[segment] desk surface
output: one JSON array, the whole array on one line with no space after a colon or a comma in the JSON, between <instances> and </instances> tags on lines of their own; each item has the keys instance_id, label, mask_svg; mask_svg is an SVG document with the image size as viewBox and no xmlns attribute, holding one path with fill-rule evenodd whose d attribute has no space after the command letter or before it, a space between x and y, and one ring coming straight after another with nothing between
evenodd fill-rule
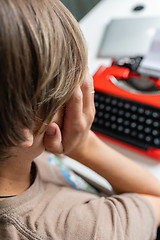
<instances>
[{"instance_id":1,"label":"desk surface","mask_svg":"<svg viewBox=\"0 0 160 240\"><path fill-rule=\"evenodd\" d=\"M96 71L101 64L106 65L110 65L112 59L106 58L101 58L103 59L97 57L98 48L101 41L104 30L108 22L113 18L121 18L137 17L156 16L160 16L160 4L159 0L141 0L140 2L136 0L103 0L95 6L80 22L80 26L83 32L86 39L88 50L88 63L89 69L92 75ZM146 168L154 175L160 180L160 162L157 161L140 154L131 150L127 149L115 144L114 145L110 142L106 142L111 146L117 150L130 158ZM84 174L89 174L86 169L74 162L75 169L78 170ZM144 9L140 11L134 12L132 10L135 6L144 4ZM91 172L91 177L93 176ZM103 185L103 180L102 183Z\"/></svg>"}]
</instances>

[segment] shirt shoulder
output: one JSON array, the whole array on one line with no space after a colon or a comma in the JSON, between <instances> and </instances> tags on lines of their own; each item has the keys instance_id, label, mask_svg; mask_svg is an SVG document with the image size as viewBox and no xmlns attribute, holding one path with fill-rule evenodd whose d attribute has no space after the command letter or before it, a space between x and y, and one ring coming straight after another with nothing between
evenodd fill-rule
<instances>
[{"instance_id":1,"label":"shirt shoulder","mask_svg":"<svg viewBox=\"0 0 160 240\"><path fill-rule=\"evenodd\" d=\"M103 240L141 240L143 239L148 240L152 240L156 238L156 222L154 214L152 209L149 203L142 197L136 194L123 194L105 198L106 197L95 198L89 197L83 201L79 202L73 204L71 208L66 209L65 221L65 225L60 226L64 229L66 229L65 234L63 239L69 239L90 240L94 239ZM69 199L74 196L69 192L65 193L65 197Z\"/></svg>"}]
</instances>

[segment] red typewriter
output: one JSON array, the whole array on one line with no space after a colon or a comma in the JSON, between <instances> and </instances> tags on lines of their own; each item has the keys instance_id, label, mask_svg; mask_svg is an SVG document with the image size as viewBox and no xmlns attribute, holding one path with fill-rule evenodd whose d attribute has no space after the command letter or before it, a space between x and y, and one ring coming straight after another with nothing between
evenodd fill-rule
<instances>
[{"instance_id":1,"label":"red typewriter","mask_svg":"<svg viewBox=\"0 0 160 240\"><path fill-rule=\"evenodd\" d=\"M137 57L129 58L121 57L117 59L114 59L111 66L101 66L96 72L93 77L95 90L95 103L96 113L94 121L92 125L92 129L99 137L110 140L137 151L155 159L160 161L160 79L156 76L143 75L138 72L138 67L143 58L144 57Z\"/></svg>"}]
</instances>

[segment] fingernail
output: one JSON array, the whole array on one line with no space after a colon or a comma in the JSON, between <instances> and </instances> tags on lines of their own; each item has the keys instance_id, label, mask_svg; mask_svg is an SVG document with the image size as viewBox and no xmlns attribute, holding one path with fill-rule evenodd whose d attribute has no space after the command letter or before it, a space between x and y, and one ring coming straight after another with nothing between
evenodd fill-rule
<instances>
[{"instance_id":1,"label":"fingernail","mask_svg":"<svg viewBox=\"0 0 160 240\"><path fill-rule=\"evenodd\" d=\"M54 136L55 134L55 130L51 128L48 128L45 133L49 136Z\"/></svg>"}]
</instances>

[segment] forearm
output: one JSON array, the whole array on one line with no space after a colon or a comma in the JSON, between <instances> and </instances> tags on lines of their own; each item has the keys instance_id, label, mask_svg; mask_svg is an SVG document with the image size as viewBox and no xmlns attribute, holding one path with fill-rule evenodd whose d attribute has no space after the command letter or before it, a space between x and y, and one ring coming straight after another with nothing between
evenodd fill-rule
<instances>
[{"instance_id":1,"label":"forearm","mask_svg":"<svg viewBox=\"0 0 160 240\"><path fill-rule=\"evenodd\" d=\"M86 145L80 151L76 151L71 157L72 157L93 170L108 180L112 186L116 191L120 193L125 192L132 192L160 196L160 182L150 173L145 169L129 159L113 149L103 142L98 138L97 138L91 131L89 135L89 139Z\"/></svg>"}]
</instances>

